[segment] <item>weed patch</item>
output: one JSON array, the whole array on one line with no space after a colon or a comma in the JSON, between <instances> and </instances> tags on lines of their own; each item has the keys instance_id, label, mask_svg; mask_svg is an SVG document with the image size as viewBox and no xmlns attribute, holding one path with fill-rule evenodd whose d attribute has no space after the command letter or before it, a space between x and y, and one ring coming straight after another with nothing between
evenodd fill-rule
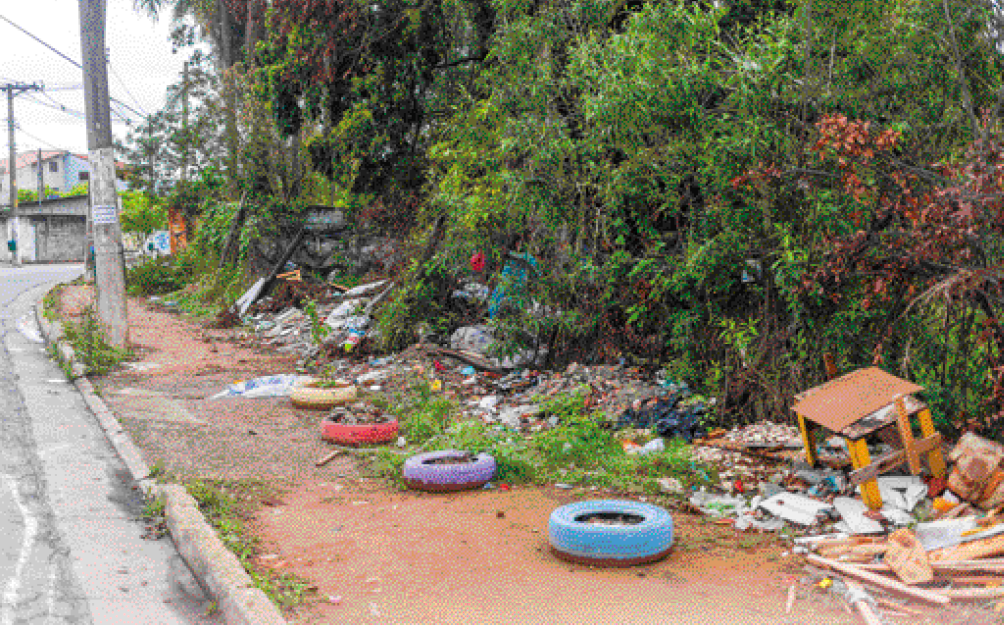
<instances>
[{"instance_id":1,"label":"weed patch","mask_svg":"<svg viewBox=\"0 0 1004 625\"><path fill-rule=\"evenodd\" d=\"M117 348L108 343L104 329L95 312L93 307L88 307L81 313L79 321L65 320L64 327L65 335L73 347L78 358L96 375L102 375L116 368L123 362L132 358L130 350Z\"/></svg>"},{"instance_id":2,"label":"weed patch","mask_svg":"<svg viewBox=\"0 0 1004 625\"><path fill-rule=\"evenodd\" d=\"M263 499L277 495L278 489L262 482L254 480L226 481L220 480L190 480L184 484L188 491L198 503L200 509L226 546L239 560L256 587L263 591L271 601L282 608L290 609L306 601L313 592L309 581L287 572L279 572L257 565L255 558L260 549L260 540L249 532L247 525L253 512L261 503Z\"/></svg>"},{"instance_id":3,"label":"weed patch","mask_svg":"<svg viewBox=\"0 0 1004 625\"><path fill-rule=\"evenodd\" d=\"M489 453L495 458L497 467L494 481L515 484L544 484L557 482L606 488L625 493L655 495L661 492L658 481L662 477L675 477L685 485L705 485L714 480L715 471L708 467L698 467L691 459L690 446L678 438L666 442L666 449L655 453L631 455L626 452L613 432L605 426L605 415L586 410L584 394L574 393L560 396L541 403L546 415L559 417L559 425L553 429L530 435L521 434L497 425L487 425L479 421L456 421L457 404L430 392L427 384L412 384L409 396L396 402L394 410L401 422L403 432L416 453L427 450L459 449L477 453ZM371 456L369 470L375 474L390 479L403 488L400 470L407 456L388 450L379 450Z\"/></svg>"}]
</instances>

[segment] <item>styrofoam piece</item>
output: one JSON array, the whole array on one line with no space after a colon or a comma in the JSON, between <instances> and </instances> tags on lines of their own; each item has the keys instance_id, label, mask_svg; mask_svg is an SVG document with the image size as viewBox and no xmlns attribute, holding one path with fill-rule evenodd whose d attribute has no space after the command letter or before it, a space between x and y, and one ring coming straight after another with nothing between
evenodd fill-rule
<instances>
[{"instance_id":1,"label":"styrofoam piece","mask_svg":"<svg viewBox=\"0 0 1004 625\"><path fill-rule=\"evenodd\" d=\"M912 510L922 501L927 498L928 493L928 489L926 485L922 483L910 485L906 490L904 496L908 505L907 510Z\"/></svg>"},{"instance_id":2,"label":"styrofoam piece","mask_svg":"<svg viewBox=\"0 0 1004 625\"><path fill-rule=\"evenodd\" d=\"M760 507L777 516L794 523L807 526L816 523L818 514L834 507L829 505L799 494L785 492L775 495L760 503Z\"/></svg>"},{"instance_id":3,"label":"styrofoam piece","mask_svg":"<svg viewBox=\"0 0 1004 625\"><path fill-rule=\"evenodd\" d=\"M840 514L843 520L853 534L863 534L878 533L883 531L882 525L877 521L867 518L864 514L868 511L868 507L860 500L847 497L838 497L833 500L833 505Z\"/></svg>"},{"instance_id":4,"label":"styrofoam piece","mask_svg":"<svg viewBox=\"0 0 1004 625\"><path fill-rule=\"evenodd\" d=\"M878 482L879 493L885 508L894 508L904 510L908 510L908 503L902 491L888 483L884 482L880 479Z\"/></svg>"},{"instance_id":5,"label":"styrofoam piece","mask_svg":"<svg viewBox=\"0 0 1004 625\"><path fill-rule=\"evenodd\" d=\"M800 545L810 545L818 542L832 540L837 540L849 538L850 534L846 532L840 531L841 532L811 536L796 537L793 543Z\"/></svg>"},{"instance_id":6,"label":"styrofoam piece","mask_svg":"<svg viewBox=\"0 0 1004 625\"><path fill-rule=\"evenodd\" d=\"M963 542L962 533L978 528L976 517L972 516L917 524L914 528L916 537L926 551L955 546Z\"/></svg>"},{"instance_id":7,"label":"styrofoam piece","mask_svg":"<svg viewBox=\"0 0 1004 625\"><path fill-rule=\"evenodd\" d=\"M916 520L909 512L901 508L896 508L889 506L884 506L880 511L887 519L896 525L899 526L909 525L915 522Z\"/></svg>"},{"instance_id":8,"label":"styrofoam piece","mask_svg":"<svg viewBox=\"0 0 1004 625\"><path fill-rule=\"evenodd\" d=\"M905 490L913 486L920 485L924 485L923 480L918 476L881 476L876 479L880 487L884 486L895 489L901 490Z\"/></svg>"}]
</instances>

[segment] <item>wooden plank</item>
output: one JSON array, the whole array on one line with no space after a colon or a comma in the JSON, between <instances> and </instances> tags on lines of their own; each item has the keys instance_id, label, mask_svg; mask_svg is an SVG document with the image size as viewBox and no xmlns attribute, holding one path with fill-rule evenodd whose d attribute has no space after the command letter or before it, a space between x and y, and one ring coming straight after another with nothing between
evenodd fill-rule
<instances>
[{"instance_id":1,"label":"wooden plank","mask_svg":"<svg viewBox=\"0 0 1004 625\"><path fill-rule=\"evenodd\" d=\"M331 452L327 454L316 462L314 466L320 467L325 465L339 455L345 452L340 449Z\"/></svg>"},{"instance_id":2,"label":"wooden plank","mask_svg":"<svg viewBox=\"0 0 1004 625\"><path fill-rule=\"evenodd\" d=\"M917 454L929 454L936 450L940 450L942 442L941 434L935 433L924 438L915 440L914 445L914 449Z\"/></svg>"},{"instance_id":3,"label":"wooden plank","mask_svg":"<svg viewBox=\"0 0 1004 625\"><path fill-rule=\"evenodd\" d=\"M982 558L1004 555L1004 534L972 541L948 548L934 550L928 554L929 561L952 560L974 560Z\"/></svg>"},{"instance_id":4,"label":"wooden plank","mask_svg":"<svg viewBox=\"0 0 1004 625\"><path fill-rule=\"evenodd\" d=\"M916 538L913 531L908 529L899 529L889 536L888 549L884 559L901 580L908 584L917 584L932 581L934 576L933 570L928 562L926 553Z\"/></svg>"},{"instance_id":5,"label":"wooden plank","mask_svg":"<svg viewBox=\"0 0 1004 625\"><path fill-rule=\"evenodd\" d=\"M942 479L946 474L946 465L940 445L928 454L928 463L933 475ZM920 423L921 430L925 437L932 437L936 432L931 415L930 410L926 409L920 412L918 419Z\"/></svg>"},{"instance_id":6,"label":"wooden plank","mask_svg":"<svg viewBox=\"0 0 1004 625\"><path fill-rule=\"evenodd\" d=\"M852 485L858 485L867 481L876 479L879 475L887 472L901 465L906 462L906 456L902 450L890 452L876 458L867 466L849 473L849 483Z\"/></svg>"},{"instance_id":7,"label":"wooden plank","mask_svg":"<svg viewBox=\"0 0 1004 625\"><path fill-rule=\"evenodd\" d=\"M965 573L967 574L958 574L947 576L951 580L953 584L963 584L996 587L1001 586L1004 582L1004 576L1000 575L976 575Z\"/></svg>"},{"instance_id":8,"label":"wooden plank","mask_svg":"<svg viewBox=\"0 0 1004 625\"><path fill-rule=\"evenodd\" d=\"M1004 574L1004 558L1000 559L991 559L956 561L929 561L937 576L950 578L959 575L965 575L980 572ZM892 573L892 570L886 562L861 565L858 568L875 573Z\"/></svg>"},{"instance_id":9,"label":"wooden plank","mask_svg":"<svg viewBox=\"0 0 1004 625\"><path fill-rule=\"evenodd\" d=\"M898 417L895 405L891 403L865 416L842 430L840 434L848 438L855 439L863 437L894 423ZM919 413L927 408L926 404L909 395L904 397L904 404L909 417Z\"/></svg>"},{"instance_id":10,"label":"wooden plank","mask_svg":"<svg viewBox=\"0 0 1004 625\"><path fill-rule=\"evenodd\" d=\"M914 439L909 419L909 415L905 407L903 395L897 395L894 401L897 413L897 424L907 461L911 474L915 475L919 475L921 471L919 456L914 447Z\"/></svg>"},{"instance_id":11,"label":"wooden plank","mask_svg":"<svg viewBox=\"0 0 1004 625\"><path fill-rule=\"evenodd\" d=\"M993 588L971 588L939 590L933 591L948 598L953 601L978 601L1004 598L1004 587L995 587Z\"/></svg>"},{"instance_id":12,"label":"wooden plank","mask_svg":"<svg viewBox=\"0 0 1004 625\"><path fill-rule=\"evenodd\" d=\"M871 465L870 458L865 438L853 441L848 441L849 450L855 469L861 469ZM881 509L883 504L876 480L873 479L860 483L860 489L864 503L873 510Z\"/></svg>"},{"instance_id":13,"label":"wooden plank","mask_svg":"<svg viewBox=\"0 0 1004 625\"><path fill-rule=\"evenodd\" d=\"M810 563L827 568L847 576L873 585L888 591L935 605L945 605L951 602L950 597L922 589L912 587L890 578L864 570L859 567L838 562L810 554L807 559Z\"/></svg>"},{"instance_id":14,"label":"wooden plank","mask_svg":"<svg viewBox=\"0 0 1004 625\"><path fill-rule=\"evenodd\" d=\"M918 616L923 616L922 612L916 610L890 600L880 597L875 597L876 604L883 608L895 610L907 615Z\"/></svg>"},{"instance_id":15,"label":"wooden plank","mask_svg":"<svg viewBox=\"0 0 1004 625\"><path fill-rule=\"evenodd\" d=\"M799 413L798 418L799 428L804 447L805 454L807 463L814 468L817 462L817 457L815 440L813 436L813 432L808 428L808 421Z\"/></svg>"}]
</instances>

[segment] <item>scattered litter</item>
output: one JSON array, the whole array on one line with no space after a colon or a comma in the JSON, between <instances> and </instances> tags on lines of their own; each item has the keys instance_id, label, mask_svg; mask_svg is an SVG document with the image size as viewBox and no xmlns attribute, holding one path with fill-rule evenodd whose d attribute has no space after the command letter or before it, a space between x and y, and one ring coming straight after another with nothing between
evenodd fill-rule
<instances>
[{"instance_id":1,"label":"scattered litter","mask_svg":"<svg viewBox=\"0 0 1004 625\"><path fill-rule=\"evenodd\" d=\"M239 396L246 398L256 398L288 396L295 385L299 382L306 381L310 377L291 374L282 374L257 378L233 384L226 389L210 397L209 399L217 399L225 397Z\"/></svg>"}]
</instances>

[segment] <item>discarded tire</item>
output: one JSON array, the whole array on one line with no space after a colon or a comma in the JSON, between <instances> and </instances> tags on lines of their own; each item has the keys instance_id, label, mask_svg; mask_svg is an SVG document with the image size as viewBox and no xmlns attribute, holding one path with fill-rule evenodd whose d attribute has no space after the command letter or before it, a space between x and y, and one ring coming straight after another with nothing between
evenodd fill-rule
<instances>
[{"instance_id":1,"label":"discarded tire","mask_svg":"<svg viewBox=\"0 0 1004 625\"><path fill-rule=\"evenodd\" d=\"M375 444L387 442L396 438L399 431L399 424L397 420L391 420L383 423L361 424L345 424L335 420L337 416L327 415L321 423L322 438L328 441L344 445Z\"/></svg>"},{"instance_id":2,"label":"discarded tire","mask_svg":"<svg viewBox=\"0 0 1004 625\"><path fill-rule=\"evenodd\" d=\"M444 450L420 454L411 457L404 463L403 476L405 483L411 488L433 492L448 492L478 488L492 479L497 468L493 457L484 453L476 455L457 450Z\"/></svg>"},{"instance_id":3,"label":"discarded tire","mask_svg":"<svg viewBox=\"0 0 1004 625\"><path fill-rule=\"evenodd\" d=\"M301 408L324 410L356 400L357 396L356 386L351 386L336 388L318 388L319 381L313 380L293 388L290 392L290 396L293 406Z\"/></svg>"},{"instance_id":4,"label":"discarded tire","mask_svg":"<svg viewBox=\"0 0 1004 625\"><path fill-rule=\"evenodd\" d=\"M656 561L665 557L671 549L673 540L673 527L671 515L661 507L631 501L611 500L593 500L573 503L553 510L549 520L549 539L552 550L558 557L575 563L604 566L628 566Z\"/></svg>"}]
</instances>

